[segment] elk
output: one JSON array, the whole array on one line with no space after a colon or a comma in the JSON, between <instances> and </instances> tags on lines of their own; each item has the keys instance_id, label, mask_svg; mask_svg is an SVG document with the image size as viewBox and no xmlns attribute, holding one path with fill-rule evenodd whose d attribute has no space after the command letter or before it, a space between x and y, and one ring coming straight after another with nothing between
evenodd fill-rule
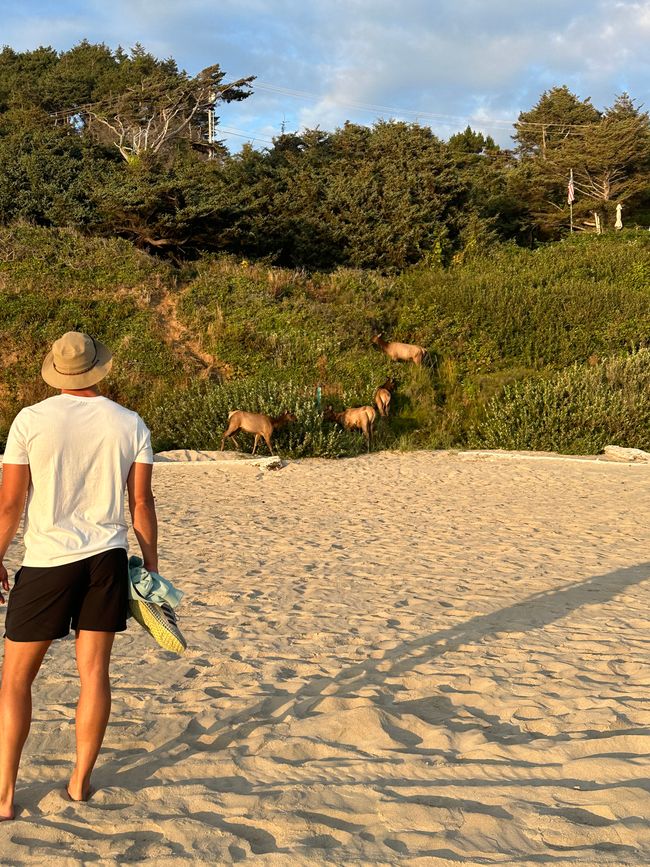
<instances>
[{"instance_id":1,"label":"elk","mask_svg":"<svg viewBox=\"0 0 650 867\"><path fill-rule=\"evenodd\" d=\"M389 413L389 408L392 396L392 393L395 389L396 385L393 379L390 376L386 381L375 390L373 399L381 417L388 417Z\"/></svg>"},{"instance_id":2,"label":"elk","mask_svg":"<svg viewBox=\"0 0 650 867\"><path fill-rule=\"evenodd\" d=\"M427 353L426 349L418 345L384 340L380 333L372 338L372 343L376 344L392 361L402 361L411 362L417 365L421 365Z\"/></svg>"},{"instance_id":3,"label":"elk","mask_svg":"<svg viewBox=\"0 0 650 867\"><path fill-rule=\"evenodd\" d=\"M225 449L225 442L227 438L231 437L239 449L239 445L234 434L241 430L253 434L255 438L252 452L254 456L260 437L264 439L269 449L270 454L273 455L271 440L272 435L275 430L297 420L296 415L286 410L276 417L260 413L255 413L239 410L235 410L228 413L228 424L222 438L221 451Z\"/></svg>"},{"instance_id":4,"label":"elk","mask_svg":"<svg viewBox=\"0 0 650 867\"><path fill-rule=\"evenodd\" d=\"M372 439L376 417L376 412L374 408L370 406L364 406L345 409L339 412L335 411L330 404L325 410L323 416L325 420L337 423L341 425L347 430L360 430L366 438L369 452L371 448Z\"/></svg>"}]
</instances>

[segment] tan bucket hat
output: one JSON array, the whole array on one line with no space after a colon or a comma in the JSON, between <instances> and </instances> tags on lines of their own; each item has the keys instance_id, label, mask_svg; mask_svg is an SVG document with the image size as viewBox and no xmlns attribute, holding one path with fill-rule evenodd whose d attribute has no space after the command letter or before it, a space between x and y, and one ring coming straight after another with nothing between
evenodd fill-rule
<instances>
[{"instance_id":1,"label":"tan bucket hat","mask_svg":"<svg viewBox=\"0 0 650 867\"><path fill-rule=\"evenodd\" d=\"M61 389L84 389L96 384L110 372L112 365L112 354L108 347L84 333L70 331L57 340L43 362L41 373L43 378L48 385Z\"/></svg>"}]
</instances>

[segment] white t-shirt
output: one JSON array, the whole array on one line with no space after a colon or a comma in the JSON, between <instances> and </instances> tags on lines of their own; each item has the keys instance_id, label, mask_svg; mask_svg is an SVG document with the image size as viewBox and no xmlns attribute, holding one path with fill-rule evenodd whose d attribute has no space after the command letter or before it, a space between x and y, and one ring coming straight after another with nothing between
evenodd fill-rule
<instances>
[{"instance_id":1,"label":"white t-shirt","mask_svg":"<svg viewBox=\"0 0 650 867\"><path fill-rule=\"evenodd\" d=\"M29 464L31 476L24 524L25 566L49 567L76 561L113 548L127 548L127 528L124 512L124 495L128 473L134 462L153 463L149 431L139 415L102 396L90 397L61 394L21 410L11 424L4 456L5 464Z\"/></svg>"}]
</instances>

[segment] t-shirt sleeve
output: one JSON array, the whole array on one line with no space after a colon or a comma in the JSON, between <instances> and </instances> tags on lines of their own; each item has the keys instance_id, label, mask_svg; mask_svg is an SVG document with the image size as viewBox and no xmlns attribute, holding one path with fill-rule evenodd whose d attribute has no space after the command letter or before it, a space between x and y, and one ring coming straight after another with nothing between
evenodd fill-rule
<instances>
[{"instance_id":1,"label":"t-shirt sleeve","mask_svg":"<svg viewBox=\"0 0 650 867\"><path fill-rule=\"evenodd\" d=\"M143 420L138 415L137 428L137 442L136 455L133 462L142 463L153 464L153 455L150 432Z\"/></svg>"},{"instance_id":2,"label":"t-shirt sleeve","mask_svg":"<svg viewBox=\"0 0 650 867\"><path fill-rule=\"evenodd\" d=\"M29 465L29 458L27 449L25 432L23 426L24 418L21 418L22 413L19 413L13 421L8 434L3 461L6 464L10 464Z\"/></svg>"}]
</instances>

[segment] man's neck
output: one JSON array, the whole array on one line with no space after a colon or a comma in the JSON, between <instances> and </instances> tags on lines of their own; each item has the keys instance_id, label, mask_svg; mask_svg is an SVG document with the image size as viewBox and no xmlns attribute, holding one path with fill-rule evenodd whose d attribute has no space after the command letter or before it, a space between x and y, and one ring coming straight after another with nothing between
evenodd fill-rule
<instances>
[{"instance_id":1,"label":"man's neck","mask_svg":"<svg viewBox=\"0 0 650 867\"><path fill-rule=\"evenodd\" d=\"M90 388L80 389L72 390L74 389L61 389L61 394L69 394L74 396L91 397L96 397L101 396L95 388L91 387Z\"/></svg>"}]
</instances>

